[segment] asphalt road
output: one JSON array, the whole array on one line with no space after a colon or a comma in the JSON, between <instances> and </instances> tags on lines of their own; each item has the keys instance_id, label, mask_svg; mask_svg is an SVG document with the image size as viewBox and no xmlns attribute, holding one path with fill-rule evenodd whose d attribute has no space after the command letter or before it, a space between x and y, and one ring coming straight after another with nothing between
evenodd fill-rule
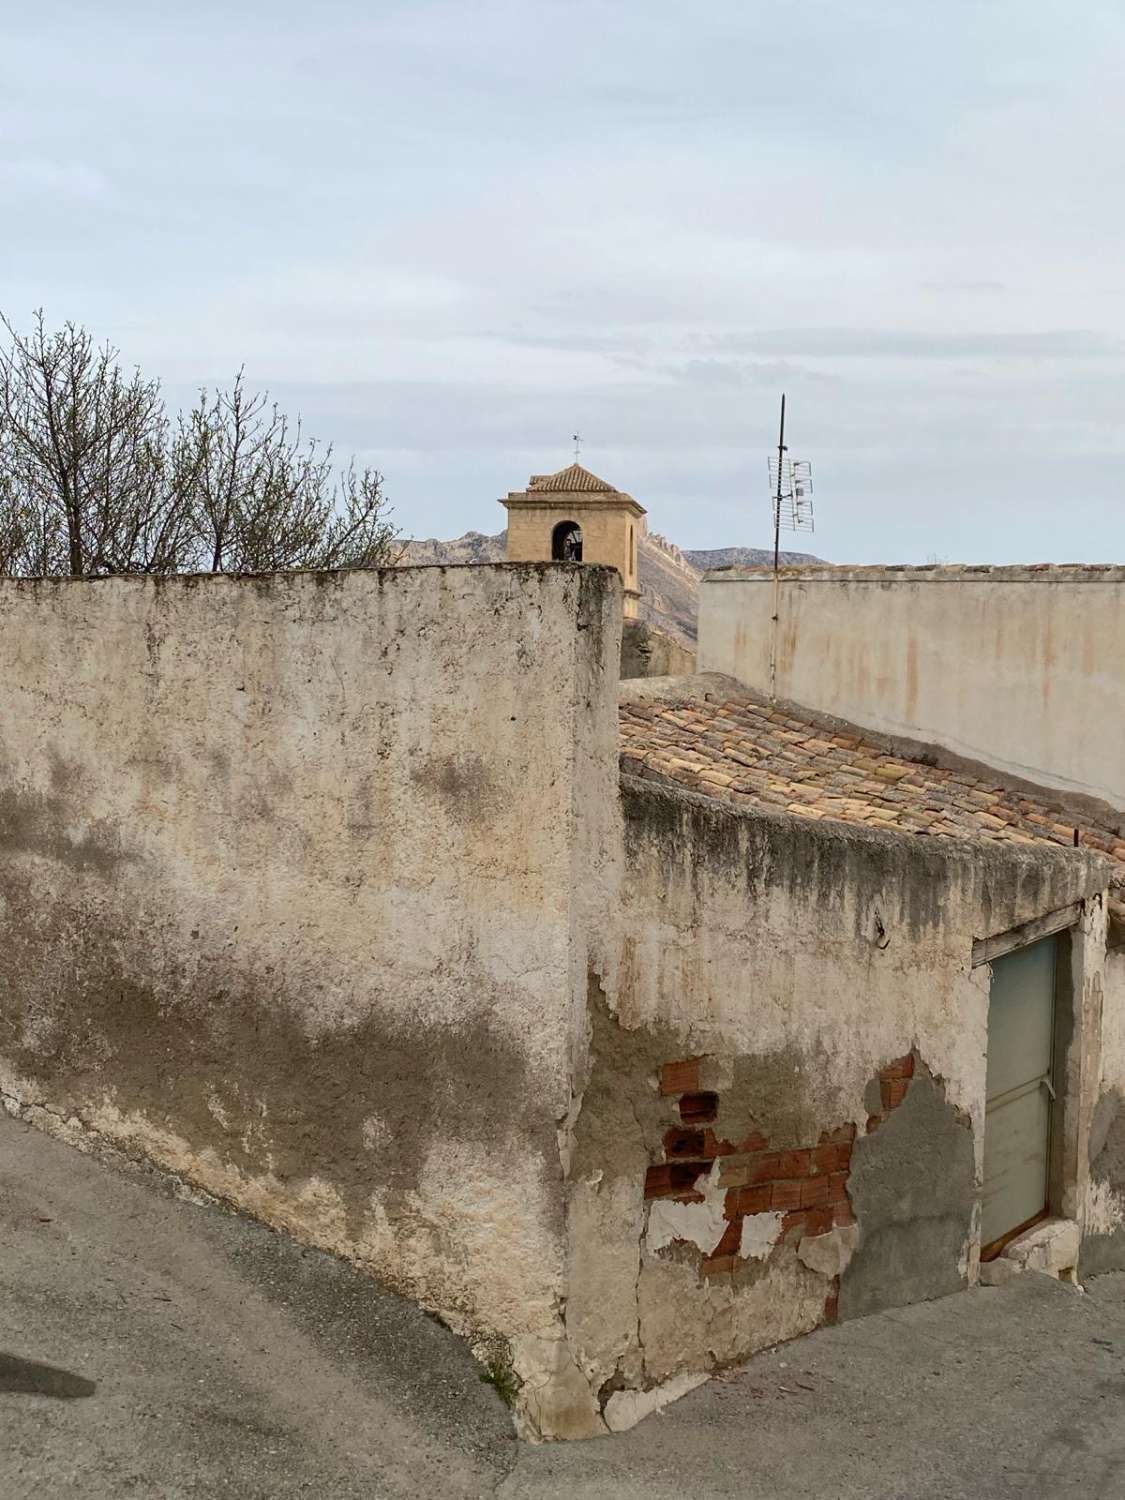
<instances>
[{"instance_id":1,"label":"asphalt road","mask_svg":"<svg viewBox=\"0 0 1125 1500\"><path fill-rule=\"evenodd\" d=\"M514 1440L506 1411L456 1339L433 1320L340 1263L234 1214L180 1200L159 1173L113 1167L0 1116L0 1498L7 1500L133 1496L153 1500L216 1496L261 1497L495 1497L499 1500L712 1500L992 1500L1125 1500L1125 1275L1092 1280L1085 1296L1038 1276L852 1322L759 1356L738 1372L711 1382L628 1433L590 1443L529 1447Z\"/></svg>"}]
</instances>

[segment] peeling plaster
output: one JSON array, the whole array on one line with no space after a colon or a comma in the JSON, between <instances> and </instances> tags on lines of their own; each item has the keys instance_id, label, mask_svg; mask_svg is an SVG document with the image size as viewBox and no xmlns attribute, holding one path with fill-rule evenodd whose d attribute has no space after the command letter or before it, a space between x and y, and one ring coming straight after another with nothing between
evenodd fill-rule
<instances>
[{"instance_id":1,"label":"peeling plaster","mask_svg":"<svg viewBox=\"0 0 1125 1500\"><path fill-rule=\"evenodd\" d=\"M607 1400L604 1413L606 1426L613 1432L626 1431L648 1416L662 1411L664 1407L686 1395L706 1382L709 1377L702 1373L677 1376L661 1385L648 1390L615 1392Z\"/></svg>"},{"instance_id":2,"label":"peeling plaster","mask_svg":"<svg viewBox=\"0 0 1125 1500\"><path fill-rule=\"evenodd\" d=\"M714 1252L727 1228L727 1220L724 1215L725 1191L718 1183L718 1162L709 1171L696 1179L696 1190L703 1193L704 1202L681 1202L674 1200L656 1200L650 1205L646 1241L646 1249L653 1254L675 1241L693 1244L707 1256Z\"/></svg>"},{"instance_id":3,"label":"peeling plaster","mask_svg":"<svg viewBox=\"0 0 1125 1500\"><path fill-rule=\"evenodd\" d=\"M766 1212L749 1216L743 1220L739 1253L743 1259L763 1260L767 1258L780 1238L784 1216L779 1212Z\"/></svg>"}]
</instances>

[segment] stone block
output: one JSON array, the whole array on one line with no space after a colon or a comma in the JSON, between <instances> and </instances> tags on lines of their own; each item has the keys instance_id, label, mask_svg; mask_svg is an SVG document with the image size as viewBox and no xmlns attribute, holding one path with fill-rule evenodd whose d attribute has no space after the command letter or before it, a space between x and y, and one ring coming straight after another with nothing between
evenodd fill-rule
<instances>
[{"instance_id":1,"label":"stone block","mask_svg":"<svg viewBox=\"0 0 1125 1500\"><path fill-rule=\"evenodd\" d=\"M1048 1219L1019 1235L1007 1245L999 1258L1015 1263L1021 1269L1040 1271L1060 1279L1073 1280L1081 1243L1081 1230L1076 1222L1063 1219Z\"/></svg>"}]
</instances>

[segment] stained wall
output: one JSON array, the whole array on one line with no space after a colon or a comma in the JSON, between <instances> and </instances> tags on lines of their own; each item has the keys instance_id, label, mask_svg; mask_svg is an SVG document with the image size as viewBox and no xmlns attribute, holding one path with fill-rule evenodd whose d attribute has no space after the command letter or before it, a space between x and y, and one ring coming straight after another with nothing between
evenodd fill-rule
<instances>
[{"instance_id":1,"label":"stained wall","mask_svg":"<svg viewBox=\"0 0 1125 1500\"><path fill-rule=\"evenodd\" d=\"M1078 902L1084 903L1073 937L1077 1024L1063 1069L1076 1102L1066 1125L1074 1183L1064 1211L1077 1215L1097 1077L1107 866L1082 852L903 836L734 808L663 783L626 777L623 781L626 853L620 964L612 986L591 982L591 1070L577 1122L571 1207L572 1253L567 1320L570 1341L613 1426L636 1413L647 1389L678 1391L700 1375L826 1322L952 1292L975 1279L980 1248L977 1200L982 1165L989 969L973 965L973 942Z\"/></svg>"},{"instance_id":2,"label":"stained wall","mask_svg":"<svg viewBox=\"0 0 1125 1500\"><path fill-rule=\"evenodd\" d=\"M565 1272L564 1171L572 1076L584 1049L587 972L601 965L599 925L613 904L612 857L618 847L615 693L621 582L610 569L532 565L167 580L0 581L0 1091L8 1108L76 1140L92 1131L312 1243L347 1256L444 1317L523 1381L529 1423L567 1432L576 1389L582 1426L590 1400L567 1351L560 1318ZM578 884L576 870L597 867L597 879Z\"/></svg>"},{"instance_id":3,"label":"stained wall","mask_svg":"<svg viewBox=\"0 0 1125 1500\"><path fill-rule=\"evenodd\" d=\"M924 741L1023 778L1125 808L1125 760L1118 749L1125 733L1125 681L1117 643L1125 636L1125 568L1075 567L792 568L782 570L779 591L776 664L777 696L885 733ZM774 582L768 569L708 572L700 588L699 670L725 672L763 692L769 689Z\"/></svg>"}]
</instances>

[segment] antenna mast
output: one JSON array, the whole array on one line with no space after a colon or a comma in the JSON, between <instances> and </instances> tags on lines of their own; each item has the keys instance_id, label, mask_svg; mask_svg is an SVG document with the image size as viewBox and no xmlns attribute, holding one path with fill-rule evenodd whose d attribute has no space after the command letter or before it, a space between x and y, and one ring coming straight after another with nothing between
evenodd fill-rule
<instances>
[{"instance_id":1,"label":"antenna mast","mask_svg":"<svg viewBox=\"0 0 1125 1500\"><path fill-rule=\"evenodd\" d=\"M788 530L813 532L814 526L811 499L811 465L806 461L791 461L787 456L788 450L785 439L786 396L781 396L780 420L777 458L769 460L768 469L774 527L773 580L773 601L770 636L769 701L773 704L776 694L777 655L780 605L780 534L783 526Z\"/></svg>"}]
</instances>

